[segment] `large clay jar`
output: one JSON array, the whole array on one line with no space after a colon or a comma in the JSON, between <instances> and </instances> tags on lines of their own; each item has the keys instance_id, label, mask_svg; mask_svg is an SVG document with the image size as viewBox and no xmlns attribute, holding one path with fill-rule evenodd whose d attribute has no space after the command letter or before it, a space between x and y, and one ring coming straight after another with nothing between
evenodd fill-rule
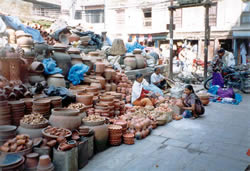
<instances>
[{"instance_id":1,"label":"large clay jar","mask_svg":"<svg viewBox=\"0 0 250 171\"><path fill-rule=\"evenodd\" d=\"M136 65L137 67L136 63L136 59L134 55L127 55L124 60L124 62L125 66L130 67L132 69L136 69Z\"/></svg>"},{"instance_id":2,"label":"large clay jar","mask_svg":"<svg viewBox=\"0 0 250 171\"><path fill-rule=\"evenodd\" d=\"M66 85L64 77L62 74L53 74L55 75L50 75L47 80L48 86L62 87L66 87Z\"/></svg>"},{"instance_id":3,"label":"large clay jar","mask_svg":"<svg viewBox=\"0 0 250 171\"><path fill-rule=\"evenodd\" d=\"M144 68L145 67L145 63L144 58L141 54L135 54L136 62L136 68L139 69Z\"/></svg>"},{"instance_id":4,"label":"large clay jar","mask_svg":"<svg viewBox=\"0 0 250 171\"><path fill-rule=\"evenodd\" d=\"M24 33L23 34L19 34L17 37L17 44L20 45L27 45L32 46L33 44L32 36L30 34Z\"/></svg>"},{"instance_id":5,"label":"large clay jar","mask_svg":"<svg viewBox=\"0 0 250 171\"><path fill-rule=\"evenodd\" d=\"M111 91L116 91L117 87L118 86L114 83L111 83Z\"/></svg>"},{"instance_id":6,"label":"large clay jar","mask_svg":"<svg viewBox=\"0 0 250 171\"><path fill-rule=\"evenodd\" d=\"M108 130L108 126L104 124L105 125L102 125L91 127L94 131L95 147L93 148L97 151L95 152L100 152L106 149L107 148L108 138L109 133Z\"/></svg>"},{"instance_id":7,"label":"large clay jar","mask_svg":"<svg viewBox=\"0 0 250 171\"><path fill-rule=\"evenodd\" d=\"M100 74L104 73L105 67L105 63L102 62L102 59L97 59L94 65L94 69L96 73Z\"/></svg>"},{"instance_id":8,"label":"large clay jar","mask_svg":"<svg viewBox=\"0 0 250 171\"><path fill-rule=\"evenodd\" d=\"M53 48L54 50L52 58L56 61L58 67L61 68L63 72L61 73L65 76L67 76L70 68L71 68L71 59L70 55L66 53L66 50L67 46L60 44L55 44Z\"/></svg>"},{"instance_id":9,"label":"large clay jar","mask_svg":"<svg viewBox=\"0 0 250 171\"><path fill-rule=\"evenodd\" d=\"M78 93L76 96L76 101L80 103L82 103L86 105L92 105L93 103L93 96L94 98L93 94L82 93Z\"/></svg>"},{"instance_id":10,"label":"large clay jar","mask_svg":"<svg viewBox=\"0 0 250 171\"><path fill-rule=\"evenodd\" d=\"M81 117L79 116L79 112L81 112L77 109L73 109L59 108L55 108L53 109L52 110L52 114L49 119L50 124L55 127L70 129L70 130L77 129L81 124Z\"/></svg>"}]
</instances>

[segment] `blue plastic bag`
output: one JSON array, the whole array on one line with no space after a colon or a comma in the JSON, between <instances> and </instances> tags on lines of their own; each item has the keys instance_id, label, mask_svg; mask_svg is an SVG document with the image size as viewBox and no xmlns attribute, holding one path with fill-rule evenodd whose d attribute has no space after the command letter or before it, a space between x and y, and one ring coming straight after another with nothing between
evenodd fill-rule
<instances>
[{"instance_id":1,"label":"blue plastic bag","mask_svg":"<svg viewBox=\"0 0 250 171\"><path fill-rule=\"evenodd\" d=\"M159 95L164 96L164 94L162 90L153 84L151 84L147 86L144 85L143 88L146 90L151 91L156 94L161 94Z\"/></svg>"},{"instance_id":2,"label":"blue plastic bag","mask_svg":"<svg viewBox=\"0 0 250 171\"><path fill-rule=\"evenodd\" d=\"M89 70L89 66L88 66L84 64L76 64L72 66L69 72L68 76L68 80L72 82L73 85L77 85L81 83L80 82L84 80L84 73L85 73Z\"/></svg>"},{"instance_id":3,"label":"blue plastic bag","mask_svg":"<svg viewBox=\"0 0 250 171\"><path fill-rule=\"evenodd\" d=\"M52 58L48 58L43 60L44 70L45 74L50 75L60 73L62 73L62 69L58 67L55 66L57 66L56 61L55 62Z\"/></svg>"}]
</instances>

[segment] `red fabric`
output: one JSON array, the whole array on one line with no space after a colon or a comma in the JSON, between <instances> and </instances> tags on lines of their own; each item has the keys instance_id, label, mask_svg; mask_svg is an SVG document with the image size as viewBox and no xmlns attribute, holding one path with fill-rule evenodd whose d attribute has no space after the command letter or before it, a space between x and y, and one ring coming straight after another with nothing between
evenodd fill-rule
<instances>
[{"instance_id":1,"label":"red fabric","mask_svg":"<svg viewBox=\"0 0 250 171\"><path fill-rule=\"evenodd\" d=\"M145 95L149 93L150 92L144 89L142 89L141 94L139 99L141 99L145 97Z\"/></svg>"}]
</instances>

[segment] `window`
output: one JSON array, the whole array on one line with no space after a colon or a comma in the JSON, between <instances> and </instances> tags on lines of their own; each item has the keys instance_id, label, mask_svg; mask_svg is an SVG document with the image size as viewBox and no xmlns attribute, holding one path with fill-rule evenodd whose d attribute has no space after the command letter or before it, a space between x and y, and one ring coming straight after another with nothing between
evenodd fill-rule
<instances>
[{"instance_id":1,"label":"window","mask_svg":"<svg viewBox=\"0 0 250 171\"><path fill-rule=\"evenodd\" d=\"M75 19L77 20L81 20L82 18L82 11L78 10L76 10L75 15Z\"/></svg>"},{"instance_id":2,"label":"window","mask_svg":"<svg viewBox=\"0 0 250 171\"><path fill-rule=\"evenodd\" d=\"M89 23L104 23L104 10L102 9L97 9L95 10L87 10L85 11L86 17L86 21Z\"/></svg>"},{"instance_id":3,"label":"window","mask_svg":"<svg viewBox=\"0 0 250 171\"><path fill-rule=\"evenodd\" d=\"M209 26L216 26L217 24L217 5L213 6L212 5L209 9Z\"/></svg>"},{"instance_id":4,"label":"window","mask_svg":"<svg viewBox=\"0 0 250 171\"><path fill-rule=\"evenodd\" d=\"M152 8L145 8L147 9L143 9L144 19L144 26L147 27L151 27L152 25Z\"/></svg>"},{"instance_id":5,"label":"window","mask_svg":"<svg viewBox=\"0 0 250 171\"><path fill-rule=\"evenodd\" d=\"M243 12L241 15L241 25L248 24L250 24L250 12Z\"/></svg>"}]
</instances>

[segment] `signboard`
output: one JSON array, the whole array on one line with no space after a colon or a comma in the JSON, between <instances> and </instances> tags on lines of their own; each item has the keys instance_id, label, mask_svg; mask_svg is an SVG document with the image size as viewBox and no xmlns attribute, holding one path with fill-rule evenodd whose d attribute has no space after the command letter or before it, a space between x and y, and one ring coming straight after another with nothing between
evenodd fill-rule
<instances>
[{"instance_id":1,"label":"signboard","mask_svg":"<svg viewBox=\"0 0 250 171\"><path fill-rule=\"evenodd\" d=\"M197 4L202 2L202 0L178 0L178 3L181 5L186 5L193 4Z\"/></svg>"},{"instance_id":2,"label":"signboard","mask_svg":"<svg viewBox=\"0 0 250 171\"><path fill-rule=\"evenodd\" d=\"M170 24L167 24L166 26L167 30L170 30ZM175 30L175 23L173 26L173 30Z\"/></svg>"}]
</instances>

